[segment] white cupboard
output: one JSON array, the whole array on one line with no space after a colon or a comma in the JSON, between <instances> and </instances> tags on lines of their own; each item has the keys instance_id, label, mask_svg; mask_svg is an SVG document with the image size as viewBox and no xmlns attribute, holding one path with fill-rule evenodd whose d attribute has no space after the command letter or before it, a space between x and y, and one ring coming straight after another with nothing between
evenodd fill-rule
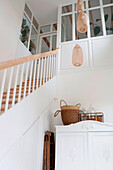
<instances>
[{"instance_id":1,"label":"white cupboard","mask_svg":"<svg viewBox=\"0 0 113 170\"><path fill-rule=\"evenodd\" d=\"M67 126L57 126L56 129L56 157L55 166L56 166L55 170L112 170L113 166L113 125L106 124L94 121L85 121L79 123Z\"/></svg>"}]
</instances>

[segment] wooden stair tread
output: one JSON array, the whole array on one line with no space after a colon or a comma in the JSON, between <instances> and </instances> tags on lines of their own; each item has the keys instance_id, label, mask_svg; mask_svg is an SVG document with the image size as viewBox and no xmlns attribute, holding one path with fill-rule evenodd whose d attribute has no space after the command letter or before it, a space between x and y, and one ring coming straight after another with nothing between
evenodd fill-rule
<instances>
[{"instance_id":1,"label":"wooden stair tread","mask_svg":"<svg viewBox=\"0 0 113 170\"><path fill-rule=\"evenodd\" d=\"M5 110L5 106L3 109L2 107L0 111L4 112ZM10 107L7 108L10 109Z\"/></svg>"},{"instance_id":2,"label":"wooden stair tread","mask_svg":"<svg viewBox=\"0 0 113 170\"><path fill-rule=\"evenodd\" d=\"M48 78L46 79L47 78L43 79L44 78L40 79L39 78L38 83L36 78L34 82L33 78L30 83L30 80L25 81L27 82L22 82L21 87L21 95L20 97L21 99L24 98L24 91L25 93L25 97L27 97L29 92L29 85L30 87L30 93L34 92L33 91L33 89L36 90L37 88L37 82L38 84L38 88L49 80ZM7 91L4 91L3 94L1 106L0 113L5 111L5 108L7 96ZM8 109L10 109L13 102L12 101L14 94L14 88L10 88L9 97L8 105ZM19 103L18 102L18 99L19 95L20 85L18 84L16 85L15 98L15 104ZM26 89L25 87L26 84ZM34 84L34 87L33 86Z\"/></svg>"},{"instance_id":3,"label":"wooden stair tread","mask_svg":"<svg viewBox=\"0 0 113 170\"><path fill-rule=\"evenodd\" d=\"M6 99L7 97L5 94L2 99ZM13 95L10 95L9 98L12 99L13 97ZM15 98L18 98L18 95L15 95ZM21 99L22 98L25 96L21 95ZM26 98L28 95L29 94L26 94Z\"/></svg>"},{"instance_id":4,"label":"wooden stair tread","mask_svg":"<svg viewBox=\"0 0 113 170\"><path fill-rule=\"evenodd\" d=\"M20 87L19 89L17 86L16 91L20 90ZM21 87L21 91L22 90L26 89L23 87ZM14 89L15 88L11 88L10 91L13 91ZM33 86L30 87L32 90L33 88ZM28 89L29 89L29 87L27 87L25 88ZM34 88L36 89L36 85Z\"/></svg>"},{"instance_id":5,"label":"wooden stair tread","mask_svg":"<svg viewBox=\"0 0 113 170\"><path fill-rule=\"evenodd\" d=\"M6 101L2 101L2 105L5 105L6 103ZM15 104L19 103L18 102L18 100L15 100ZM9 101L8 104L12 104L12 101Z\"/></svg>"}]
</instances>

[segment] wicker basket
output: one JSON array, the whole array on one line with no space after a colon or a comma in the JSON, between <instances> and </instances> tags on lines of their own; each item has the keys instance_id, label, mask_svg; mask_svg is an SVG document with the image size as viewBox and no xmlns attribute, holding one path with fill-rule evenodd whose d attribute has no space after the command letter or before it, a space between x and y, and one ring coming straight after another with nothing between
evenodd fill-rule
<instances>
[{"instance_id":1,"label":"wicker basket","mask_svg":"<svg viewBox=\"0 0 113 170\"><path fill-rule=\"evenodd\" d=\"M78 104L75 106L71 105L67 105L67 103L63 100L60 101L60 106L61 110L57 110L54 115L55 118L61 111L61 116L63 124L66 125L77 123L79 119L79 112L80 104ZM62 102L66 103L64 104L66 105L62 106Z\"/></svg>"}]
</instances>

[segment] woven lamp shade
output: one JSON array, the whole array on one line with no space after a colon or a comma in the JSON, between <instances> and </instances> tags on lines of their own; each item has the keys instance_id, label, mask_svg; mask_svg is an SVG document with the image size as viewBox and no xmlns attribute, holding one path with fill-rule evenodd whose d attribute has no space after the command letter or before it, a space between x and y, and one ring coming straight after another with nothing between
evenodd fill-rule
<instances>
[{"instance_id":1,"label":"woven lamp shade","mask_svg":"<svg viewBox=\"0 0 113 170\"><path fill-rule=\"evenodd\" d=\"M78 17L77 22L77 29L80 33L84 33L87 32L88 28L88 18L87 14L86 14L83 12L81 12Z\"/></svg>"},{"instance_id":2,"label":"woven lamp shade","mask_svg":"<svg viewBox=\"0 0 113 170\"><path fill-rule=\"evenodd\" d=\"M73 50L72 63L74 66L79 67L82 65L83 65L83 51L81 47L77 44L74 48Z\"/></svg>"},{"instance_id":3,"label":"woven lamp shade","mask_svg":"<svg viewBox=\"0 0 113 170\"><path fill-rule=\"evenodd\" d=\"M84 4L83 0L78 0L76 5L76 9L77 13L80 13L84 11Z\"/></svg>"}]
</instances>

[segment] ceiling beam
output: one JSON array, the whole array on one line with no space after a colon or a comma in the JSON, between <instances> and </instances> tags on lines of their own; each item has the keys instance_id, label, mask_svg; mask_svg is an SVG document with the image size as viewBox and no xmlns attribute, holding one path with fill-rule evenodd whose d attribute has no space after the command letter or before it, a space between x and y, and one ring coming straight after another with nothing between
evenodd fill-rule
<instances>
[{"instance_id":1,"label":"ceiling beam","mask_svg":"<svg viewBox=\"0 0 113 170\"><path fill-rule=\"evenodd\" d=\"M43 39L47 45L48 47L49 49L50 47L50 43L46 37L43 38ZM40 31L41 35L43 32L41 29Z\"/></svg>"},{"instance_id":2,"label":"ceiling beam","mask_svg":"<svg viewBox=\"0 0 113 170\"><path fill-rule=\"evenodd\" d=\"M67 12L70 12L69 7L69 6L64 7L66 8ZM72 15L69 15L70 21L72 25Z\"/></svg>"},{"instance_id":3,"label":"ceiling beam","mask_svg":"<svg viewBox=\"0 0 113 170\"><path fill-rule=\"evenodd\" d=\"M53 24L53 25L55 29L56 31L57 29L57 24Z\"/></svg>"},{"instance_id":4,"label":"ceiling beam","mask_svg":"<svg viewBox=\"0 0 113 170\"><path fill-rule=\"evenodd\" d=\"M35 45L32 41L33 40L30 40L30 44L34 50L36 50L36 46Z\"/></svg>"}]
</instances>

